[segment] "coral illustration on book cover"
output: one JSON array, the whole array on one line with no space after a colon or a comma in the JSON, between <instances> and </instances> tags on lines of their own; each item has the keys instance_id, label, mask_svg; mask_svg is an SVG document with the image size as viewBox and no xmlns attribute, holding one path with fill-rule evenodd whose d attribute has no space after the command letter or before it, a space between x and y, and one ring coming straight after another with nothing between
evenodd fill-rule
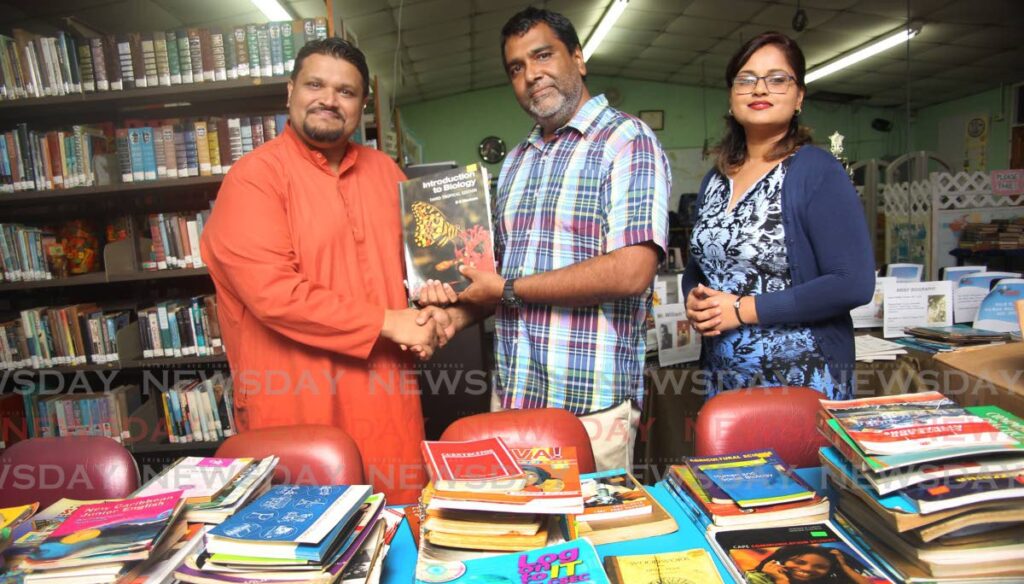
<instances>
[{"instance_id":1,"label":"coral illustration on book cover","mask_svg":"<svg viewBox=\"0 0 1024 584\"><path fill-rule=\"evenodd\" d=\"M486 169L473 163L467 166L409 180L401 184L401 193L408 288L414 295L427 280L436 280L450 284L457 292L466 289L469 281L460 274L459 267L464 265L491 272L495 271L494 264L490 199Z\"/></svg>"}]
</instances>

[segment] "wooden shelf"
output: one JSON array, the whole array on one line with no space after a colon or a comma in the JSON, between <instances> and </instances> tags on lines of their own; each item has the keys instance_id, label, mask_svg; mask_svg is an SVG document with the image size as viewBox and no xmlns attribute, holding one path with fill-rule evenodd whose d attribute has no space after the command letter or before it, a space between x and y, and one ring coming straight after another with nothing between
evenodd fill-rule
<instances>
[{"instance_id":1,"label":"wooden shelf","mask_svg":"<svg viewBox=\"0 0 1024 584\"><path fill-rule=\"evenodd\" d=\"M218 364L227 364L228 362L226 354L208 356L168 357L128 360L121 362L121 368L126 369L140 369L170 367L193 365Z\"/></svg>"},{"instance_id":2,"label":"wooden shelf","mask_svg":"<svg viewBox=\"0 0 1024 584\"><path fill-rule=\"evenodd\" d=\"M0 195L0 206L9 206L30 203L45 203L90 197L120 195L166 194L178 191L194 191L196 187L217 186L222 182L224 175L205 176L157 180L65 189L37 191L26 191Z\"/></svg>"},{"instance_id":3,"label":"wooden shelf","mask_svg":"<svg viewBox=\"0 0 1024 584\"><path fill-rule=\"evenodd\" d=\"M269 78L253 78L133 89L120 91L112 91L0 101L0 120L16 119L21 121L59 117L75 114L80 115L84 111L104 113L136 108L143 110L140 115L149 110L158 117L177 117L177 113L172 105L189 105L200 102L250 101L265 98L280 98L280 103L284 104L288 76Z\"/></svg>"},{"instance_id":4,"label":"wooden shelf","mask_svg":"<svg viewBox=\"0 0 1024 584\"><path fill-rule=\"evenodd\" d=\"M0 283L0 292L76 286L101 285L111 283L117 283L197 277L204 277L209 275L208 268L200 268L196 269L172 269L108 275L104 272L97 272L60 279Z\"/></svg>"},{"instance_id":5,"label":"wooden shelf","mask_svg":"<svg viewBox=\"0 0 1024 584\"><path fill-rule=\"evenodd\" d=\"M5 291L28 290L58 287L69 286L77 286L99 284L107 283L107 278L105 272L96 272L87 274L58 279L29 281L9 282L0 283L0 292Z\"/></svg>"},{"instance_id":6,"label":"wooden shelf","mask_svg":"<svg viewBox=\"0 0 1024 584\"><path fill-rule=\"evenodd\" d=\"M180 366L228 364L226 353L212 356L155 358L145 359L130 359L102 364L89 363L82 365L71 365L37 368L28 367L13 369L23 371L49 371L61 373L67 373L114 370L162 368Z\"/></svg>"},{"instance_id":7,"label":"wooden shelf","mask_svg":"<svg viewBox=\"0 0 1024 584\"><path fill-rule=\"evenodd\" d=\"M197 441L199 442L171 443L140 442L128 445L128 450L134 454L146 454L165 453L188 452L195 450L205 450L203 449L216 450L223 442Z\"/></svg>"}]
</instances>

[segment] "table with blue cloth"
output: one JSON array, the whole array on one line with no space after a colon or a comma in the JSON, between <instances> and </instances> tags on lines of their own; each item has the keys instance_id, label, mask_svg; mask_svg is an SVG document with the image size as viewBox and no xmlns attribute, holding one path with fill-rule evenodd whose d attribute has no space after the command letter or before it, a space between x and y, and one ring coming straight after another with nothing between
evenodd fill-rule
<instances>
[{"instance_id":1,"label":"table with blue cloth","mask_svg":"<svg viewBox=\"0 0 1024 584\"><path fill-rule=\"evenodd\" d=\"M712 552L704 534L704 530L694 523L664 485L660 484L646 487L655 498L675 519L679 528L676 532L660 536L595 546L602 560L607 556L617 556L660 553L699 548L704 548L710 553L724 581L729 582L731 578L718 557ZM389 552L384 561L382 580L383 584L411 584L414 580L417 551L407 522L403 522L393 541ZM821 468L809 468L796 471L803 479L820 491L824 490Z\"/></svg>"}]
</instances>

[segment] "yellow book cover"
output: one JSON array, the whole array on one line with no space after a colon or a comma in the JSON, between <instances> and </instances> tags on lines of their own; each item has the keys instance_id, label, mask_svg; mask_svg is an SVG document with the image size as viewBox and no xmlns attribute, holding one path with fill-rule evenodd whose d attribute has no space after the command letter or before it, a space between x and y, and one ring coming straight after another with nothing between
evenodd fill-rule
<instances>
[{"instance_id":1,"label":"yellow book cover","mask_svg":"<svg viewBox=\"0 0 1024 584\"><path fill-rule=\"evenodd\" d=\"M709 553L705 549L696 549L647 555L611 556L605 557L605 566L611 582L617 584L722 584L722 580Z\"/></svg>"}]
</instances>

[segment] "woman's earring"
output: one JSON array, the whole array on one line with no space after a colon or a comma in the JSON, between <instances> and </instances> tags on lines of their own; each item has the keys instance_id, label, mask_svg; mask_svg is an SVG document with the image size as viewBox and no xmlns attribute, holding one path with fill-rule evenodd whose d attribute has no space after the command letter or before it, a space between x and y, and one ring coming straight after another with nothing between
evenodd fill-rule
<instances>
[{"instance_id":1,"label":"woman's earring","mask_svg":"<svg viewBox=\"0 0 1024 584\"><path fill-rule=\"evenodd\" d=\"M733 115L733 113L731 108L729 108L728 110L728 114L731 118Z\"/></svg>"},{"instance_id":2,"label":"woman's earring","mask_svg":"<svg viewBox=\"0 0 1024 584\"><path fill-rule=\"evenodd\" d=\"M801 115L802 111L802 109L798 108L795 111L795 115L797 116Z\"/></svg>"}]
</instances>

